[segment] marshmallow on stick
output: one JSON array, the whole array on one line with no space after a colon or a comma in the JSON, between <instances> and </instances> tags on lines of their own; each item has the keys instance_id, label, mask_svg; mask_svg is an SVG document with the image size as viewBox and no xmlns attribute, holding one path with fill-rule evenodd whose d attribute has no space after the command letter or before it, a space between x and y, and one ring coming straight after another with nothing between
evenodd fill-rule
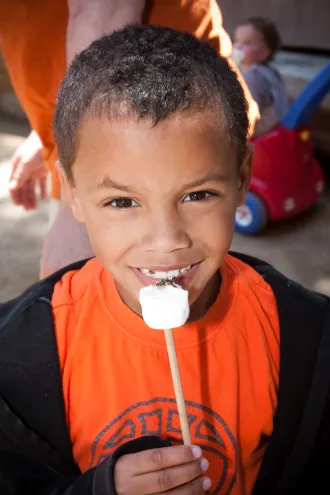
<instances>
[{"instance_id":1,"label":"marshmallow on stick","mask_svg":"<svg viewBox=\"0 0 330 495\"><path fill-rule=\"evenodd\" d=\"M172 328L176 328L185 324L189 316L190 309L188 299L188 291L183 290L180 286L174 284L172 280L162 280L155 285L151 285L140 289L140 302L142 309L142 315L145 322L150 328L158 330L164 330L172 377L178 410L184 445L191 445L191 440L181 381L174 341L172 332Z\"/></svg>"}]
</instances>

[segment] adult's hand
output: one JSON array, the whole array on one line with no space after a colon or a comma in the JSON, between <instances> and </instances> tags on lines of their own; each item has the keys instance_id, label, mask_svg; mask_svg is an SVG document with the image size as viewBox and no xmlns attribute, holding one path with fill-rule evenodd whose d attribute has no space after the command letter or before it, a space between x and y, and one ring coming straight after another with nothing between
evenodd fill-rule
<instances>
[{"instance_id":1,"label":"adult's hand","mask_svg":"<svg viewBox=\"0 0 330 495\"><path fill-rule=\"evenodd\" d=\"M46 185L47 175L47 170L42 157L42 144L37 134L33 130L23 143L18 148L12 158L12 169L9 184L9 190L12 201L15 205L24 207L27 211L38 208L38 187L40 190L40 195L41 199L47 199L47 189Z\"/></svg>"}]
</instances>

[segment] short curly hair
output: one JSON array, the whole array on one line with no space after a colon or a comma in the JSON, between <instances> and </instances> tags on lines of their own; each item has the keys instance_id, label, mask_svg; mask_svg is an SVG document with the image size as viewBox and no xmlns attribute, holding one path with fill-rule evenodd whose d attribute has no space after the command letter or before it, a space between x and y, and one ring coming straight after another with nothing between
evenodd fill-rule
<instances>
[{"instance_id":1,"label":"short curly hair","mask_svg":"<svg viewBox=\"0 0 330 495\"><path fill-rule=\"evenodd\" d=\"M237 162L241 163L245 154L249 124L247 113L247 104L242 87L227 60L219 55L212 47L198 40L192 35L167 28L153 26L131 25L102 37L76 56L67 73L59 90L54 119L54 133L61 164L69 180L73 180L72 169L78 146L80 125L85 115L105 116L110 119L125 116L141 119L147 117L156 125L176 112L182 112L189 110L200 112L210 110L218 112L223 131L227 133L237 150Z\"/></svg>"}]
</instances>

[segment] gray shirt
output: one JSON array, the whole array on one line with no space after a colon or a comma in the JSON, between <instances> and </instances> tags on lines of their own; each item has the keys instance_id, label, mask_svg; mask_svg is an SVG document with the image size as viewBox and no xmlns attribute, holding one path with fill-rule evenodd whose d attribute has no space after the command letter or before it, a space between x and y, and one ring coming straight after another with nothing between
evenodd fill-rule
<instances>
[{"instance_id":1,"label":"gray shirt","mask_svg":"<svg viewBox=\"0 0 330 495\"><path fill-rule=\"evenodd\" d=\"M253 98L258 103L261 118L257 123L255 130L255 135L259 135L268 131L277 125L283 118L290 106L290 100L284 83L277 69L270 63L264 64L255 64L245 71L242 70L242 73Z\"/></svg>"}]
</instances>

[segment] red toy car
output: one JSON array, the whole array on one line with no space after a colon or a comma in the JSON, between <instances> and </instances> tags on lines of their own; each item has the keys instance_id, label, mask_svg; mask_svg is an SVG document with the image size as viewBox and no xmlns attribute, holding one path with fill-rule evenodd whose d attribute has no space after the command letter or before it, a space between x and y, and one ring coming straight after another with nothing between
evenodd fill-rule
<instances>
[{"instance_id":1,"label":"red toy car","mask_svg":"<svg viewBox=\"0 0 330 495\"><path fill-rule=\"evenodd\" d=\"M330 64L328 64L304 90L291 107L280 125L269 132L252 140L255 147L255 153L252 178L245 204L237 209L235 226L237 231L248 234L252 234L262 230L270 220L277 220L292 217L309 208L316 202L325 189L325 181L323 172L317 160L314 158L310 131L307 125L325 95L330 89Z\"/></svg>"}]
</instances>

